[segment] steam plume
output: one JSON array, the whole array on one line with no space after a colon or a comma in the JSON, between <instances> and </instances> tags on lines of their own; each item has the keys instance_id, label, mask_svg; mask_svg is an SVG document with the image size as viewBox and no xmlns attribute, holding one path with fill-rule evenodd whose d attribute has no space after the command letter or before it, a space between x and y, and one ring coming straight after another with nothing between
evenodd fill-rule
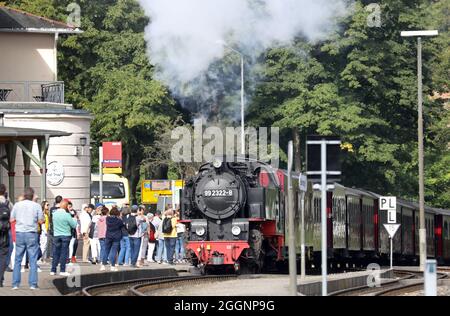
<instances>
[{"instance_id":1,"label":"steam plume","mask_svg":"<svg viewBox=\"0 0 450 316\"><path fill-rule=\"evenodd\" d=\"M281 45L288 45L298 36L303 36L312 41L323 39L335 26L336 18L343 15L346 10L345 0L138 0L151 20L146 30L146 39L148 43L150 59L157 69L157 78L165 83L179 97L195 96L203 101L216 99L217 91L222 79L218 73L211 73L211 66L230 52L222 43L226 43L247 56L247 66L251 66L258 56L267 49Z\"/></svg>"}]
</instances>

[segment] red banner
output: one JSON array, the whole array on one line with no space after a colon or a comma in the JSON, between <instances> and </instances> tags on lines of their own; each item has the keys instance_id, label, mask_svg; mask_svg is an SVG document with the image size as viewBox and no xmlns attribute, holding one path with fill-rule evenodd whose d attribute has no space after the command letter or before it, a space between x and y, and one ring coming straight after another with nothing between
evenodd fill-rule
<instances>
[{"instance_id":1,"label":"red banner","mask_svg":"<svg viewBox=\"0 0 450 316\"><path fill-rule=\"evenodd\" d=\"M103 167L106 168L122 168L122 143L120 142L103 142Z\"/></svg>"}]
</instances>

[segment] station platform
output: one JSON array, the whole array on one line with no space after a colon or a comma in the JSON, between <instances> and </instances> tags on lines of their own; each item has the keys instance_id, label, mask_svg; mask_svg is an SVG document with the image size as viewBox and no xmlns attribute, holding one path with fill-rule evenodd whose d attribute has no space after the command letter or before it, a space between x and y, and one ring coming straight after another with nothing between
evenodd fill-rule
<instances>
[{"instance_id":1,"label":"station platform","mask_svg":"<svg viewBox=\"0 0 450 316\"><path fill-rule=\"evenodd\" d=\"M82 287L104 283L132 280L142 278L148 278L164 276L175 276L179 273L188 272L191 266L183 264L171 265L164 264L150 263L140 268L136 268L123 266L118 266L118 272L110 272L109 266L106 267L106 271L100 271L100 264L94 265L90 263L77 263L66 268L67 272L71 271L72 275L68 277L59 276L58 274L54 276L50 276L50 271L51 267L50 263L39 264L42 272L38 273L38 281L39 289L30 291L28 283L29 270L27 268L21 275L21 284L19 290L12 290L12 272L5 272L4 288L0 288L0 296L55 296L68 295L80 291Z\"/></svg>"},{"instance_id":2,"label":"station platform","mask_svg":"<svg viewBox=\"0 0 450 316\"><path fill-rule=\"evenodd\" d=\"M387 279L392 279L394 276L394 271L389 269L383 269L376 271L361 271L344 273L332 274L328 275L327 280L327 289L328 293L336 292L360 286L368 285L368 282L375 282L374 278L375 272L379 276L380 280ZM322 276L309 276L304 279L300 279L297 286L299 294L309 296L320 296L322 293Z\"/></svg>"}]
</instances>

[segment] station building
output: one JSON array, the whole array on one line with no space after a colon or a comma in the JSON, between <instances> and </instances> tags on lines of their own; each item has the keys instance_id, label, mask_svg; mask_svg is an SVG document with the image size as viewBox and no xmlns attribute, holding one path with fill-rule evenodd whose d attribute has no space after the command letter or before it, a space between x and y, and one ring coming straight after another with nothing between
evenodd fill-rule
<instances>
[{"instance_id":1,"label":"station building","mask_svg":"<svg viewBox=\"0 0 450 316\"><path fill-rule=\"evenodd\" d=\"M7 186L10 200L14 202L26 186L31 186L39 197L39 201L46 200L52 202L55 196L60 195L71 200L76 209L80 209L82 204L90 202L90 171L91 167L90 146L90 127L93 117L86 111L77 109L65 102L64 89L64 82L58 80L57 42L59 37L81 33L82 31L70 25L41 17L0 5L0 170L0 182ZM44 164L47 172L42 172Z\"/></svg>"}]
</instances>

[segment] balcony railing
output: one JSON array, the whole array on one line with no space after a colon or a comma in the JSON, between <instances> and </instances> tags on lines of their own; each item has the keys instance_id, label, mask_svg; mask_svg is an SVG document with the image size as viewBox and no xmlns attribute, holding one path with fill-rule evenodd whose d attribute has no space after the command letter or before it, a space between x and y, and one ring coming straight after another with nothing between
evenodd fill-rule
<instances>
[{"instance_id":1,"label":"balcony railing","mask_svg":"<svg viewBox=\"0 0 450 316\"><path fill-rule=\"evenodd\" d=\"M0 81L0 102L37 102L58 103L62 104L65 102L64 97L64 82L59 81L55 82L22 81Z\"/></svg>"}]
</instances>

